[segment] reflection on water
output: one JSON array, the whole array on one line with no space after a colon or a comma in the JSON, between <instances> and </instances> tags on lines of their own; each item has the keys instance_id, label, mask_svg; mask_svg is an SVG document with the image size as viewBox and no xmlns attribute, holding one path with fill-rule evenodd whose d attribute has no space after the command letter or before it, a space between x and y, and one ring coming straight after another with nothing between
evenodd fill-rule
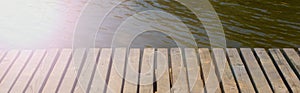
<instances>
[{"instance_id":1,"label":"reflection on water","mask_svg":"<svg viewBox=\"0 0 300 93\"><path fill-rule=\"evenodd\" d=\"M300 47L300 0L209 0L215 9L219 16L223 25L226 37L228 47ZM2 13L0 17L0 27L1 31L0 38L0 48L12 48L12 46L19 47L71 47L72 39L72 33L76 25L76 22L79 17L80 13L87 1L88 0L27 0L29 1L19 0L25 3L4 2L0 7ZM109 47L113 33L122 21L136 13L145 10L155 10L164 11L178 17L189 28L195 39L199 47L208 47L210 46L208 37L203 25L191 11L187 8L178 3L173 0L128 0L125 3L115 8L105 20L100 33L97 34L96 43L96 47ZM133 47L173 47L177 46L170 36L157 32L151 31L141 34L140 36L136 37L132 44Z\"/></svg>"},{"instance_id":2,"label":"reflection on water","mask_svg":"<svg viewBox=\"0 0 300 93\"><path fill-rule=\"evenodd\" d=\"M210 0L212 4L216 10L222 22L225 31L227 42L227 47L300 47L300 16L300 1L298 0L283 1L277 0L234 0ZM119 6L114 9L108 16L104 22L103 26L97 36L96 45L98 47L108 47L110 44L112 36L116 28L127 18L138 12L146 10L155 10L164 11L174 15L181 19L189 28L193 35L199 47L209 47L209 40L205 31L201 23L193 13L187 8L176 2L172 0L150 0L148 1L144 1L126 2ZM133 41L132 46L135 47L175 47L176 43L167 35L156 32L148 32L139 36Z\"/></svg>"}]
</instances>

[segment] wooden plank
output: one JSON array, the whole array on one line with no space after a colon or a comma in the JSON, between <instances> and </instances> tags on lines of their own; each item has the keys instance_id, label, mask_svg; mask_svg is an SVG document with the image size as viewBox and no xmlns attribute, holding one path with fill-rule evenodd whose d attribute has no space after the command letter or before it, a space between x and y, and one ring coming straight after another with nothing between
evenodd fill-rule
<instances>
[{"instance_id":1,"label":"wooden plank","mask_svg":"<svg viewBox=\"0 0 300 93\"><path fill-rule=\"evenodd\" d=\"M221 89L219 83L219 81L216 74L215 67L215 66L211 57L211 53L210 53L209 49L205 48L201 48L197 51L199 51L200 60L202 68L202 70L204 81L205 86L206 90L207 93L221 93Z\"/></svg>"},{"instance_id":2,"label":"wooden plank","mask_svg":"<svg viewBox=\"0 0 300 93\"><path fill-rule=\"evenodd\" d=\"M300 75L300 58L298 53L292 48L285 48L283 49L289 59L293 65L293 66L297 71L296 73L299 77Z\"/></svg>"},{"instance_id":3,"label":"wooden plank","mask_svg":"<svg viewBox=\"0 0 300 93\"><path fill-rule=\"evenodd\" d=\"M251 49L249 48L241 48L241 52L246 64L246 65L248 68L253 80L255 85L258 92L263 93L268 93L272 92L272 90L269 86L268 82L261 69Z\"/></svg>"},{"instance_id":4,"label":"wooden plank","mask_svg":"<svg viewBox=\"0 0 300 93\"><path fill-rule=\"evenodd\" d=\"M265 72L266 72L267 77L269 80L271 84L271 86L274 92L279 93L287 93L288 91L288 90L284 84L284 83L281 78L274 65L271 59L265 50L266 49L260 48L255 48L255 51Z\"/></svg>"},{"instance_id":5,"label":"wooden plank","mask_svg":"<svg viewBox=\"0 0 300 93\"><path fill-rule=\"evenodd\" d=\"M185 48L185 55L187 67L188 79L190 88L190 92L193 93L203 93L204 91L204 87L203 82L201 76L201 71L199 63L197 59L197 57L196 52L194 48Z\"/></svg>"},{"instance_id":6,"label":"wooden plank","mask_svg":"<svg viewBox=\"0 0 300 93\"><path fill-rule=\"evenodd\" d=\"M111 61L112 49L110 48L103 48L101 51L99 60L97 66L97 67L94 78L92 83L90 92L93 93L102 92L100 93L104 92L105 88L107 84L106 79L109 68L110 63Z\"/></svg>"},{"instance_id":7,"label":"wooden plank","mask_svg":"<svg viewBox=\"0 0 300 93\"><path fill-rule=\"evenodd\" d=\"M234 74L237 80L237 82L239 86L241 92L250 93L256 92L255 91L252 84L248 74L247 73L246 69L237 50L238 49L232 48L228 48L227 51L230 61L232 67L234 72Z\"/></svg>"},{"instance_id":8,"label":"wooden plank","mask_svg":"<svg viewBox=\"0 0 300 93\"><path fill-rule=\"evenodd\" d=\"M111 73L110 71L109 81L107 87L107 92L112 93L120 93L122 88L123 77L124 71L123 72L125 65L126 49L124 48L116 48L114 54L111 69L110 67Z\"/></svg>"},{"instance_id":9,"label":"wooden plank","mask_svg":"<svg viewBox=\"0 0 300 93\"><path fill-rule=\"evenodd\" d=\"M97 58L99 55L98 56L100 49L98 48L93 48L89 49L86 60L83 65L81 73L77 73L81 75L78 77L78 81L76 87L74 91L76 92L74 93L88 92L89 90L89 85L93 72L94 67L96 64Z\"/></svg>"},{"instance_id":10,"label":"wooden plank","mask_svg":"<svg viewBox=\"0 0 300 93\"><path fill-rule=\"evenodd\" d=\"M7 51L1 50L0 51L0 65L2 61L5 56L6 52Z\"/></svg>"},{"instance_id":11,"label":"wooden plank","mask_svg":"<svg viewBox=\"0 0 300 93\"><path fill-rule=\"evenodd\" d=\"M58 90L58 93L71 93L73 87L76 79L77 73L79 71L79 67L83 60L84 60L85 50L87 49L80 48L82 49L77 49L73 50L74 52L73 51L71 62L70 62L63 80L62 81L61 85Z\"/></svg>"},{"instance_id":12,"label":"wooden plank","mask_svg":"<svg viewBox=\"0 0 300 93\"><path fill-rule=\"evenodd\" d=\"M285 80L287 81L289 86L294 93L299 93L300 91L300 82L296 75L293 71L291 67L290 67L288 63L279 49L269 49L270 52L272 56L275 61L276 65L278 66L282 73Z\"/></svg>"},{"instance_id":13,"label":"wooden plank","mask_svg":"<svg viewBox=\"0 0 300 93\"><path fill-rule=\"evenodd\" d=\"M213 51L216 64L220 74L221 82L222 80L223 89L225 93L237 93L239 92L238 87L235 81L235 79L232 72L229 64L227 60L226 55L223 48L214 48Z\"/></svg>"},{"instance_id":14,"label":"wooden plank","mask_svg":"<svg viewBox=\"0 0 300 93\"><path fill-rule=\"evenodd\" d=\"M12 93L19 93L23 92L23 88L24 90L31 77L32 75L33 77L36 68L38 68L38 66L45 56L46 54L46 50L36 50L32 57L20 75L18 79L10 91Z\"/></svg>"},{"instance_id":15,"label":"wooden plank","mask_svg":"<svg viewBox=\"0 0 300 93\"><path fill-rule=\"evenodd\" d=\"M153 93L154 71L154 49L152 48L145 48L144 51L142 59L141 67L141 71L139 79L140 81L140 91L138 92L143 93Z\"/></svg>"},{"instance_id":16,"label":"wooden plank","mask_svg":"<svg viewBox=\"0 0 300 93\"><path fill-rule=\"evenodd\" d=\"M170 80L169 70L169 66L168 61L169 63L168 54L168 49L163 48L159 48L158 50L157 48L157 58L156 62L157 66L156 64L157 67L155 71L155 74L157 82L157 93L171 93Z\"/></svg>"},{"instance_id":17,"label":"wooden plank","mask_svg":"<svg viewBox=\"0 0 300 93\"><path fill-rule=\"evenodd\" d=\"M174 93L188 93L189 91L187 78L186 73L186 69L184 65L182 57L182 53L180 49L178 48L172 48L171 51L171 57L172 73L172 87L171 91Z\"/></svg>"},{"instance_id":18,"label":"wooden plank","mask_svg":"<svg viewBox=\"0 0 300 93\"><path fill-rule=\"evenodd\" d=\"M51 50L47 50L47 54L45 58L44 60L43 58L43 60L39 66L36 70L36 72L34 76L32 76L32 79L27 83L29 84L25 87L24 91L27 93L38 93L40 88L42 85L45 79L46 78L49 71L58 54L58 49L49 49Z\"/></svg>"},{"instance_id":19,"label":"wooden plank","mask_svg":"<svg viewBox=\"0 0 300 93\"><path fill-rule=\"evenodd\" d=\"M18 57L19 55L19 51L17 50L10 50L10 52L9 50L7 54L0 64L0 70L1 68L0 73L0 83L1 83L6 73L9 69L10 66L13 65L13 64Z\"/></svg>"},{"instance_id":20,"label":"wooden plank","mask_svg":"<svg viewBox=\"0 0 300 93\"><path fill-rule=\"evenodd\" d=\"M23 67L27 62L27 61L29 58L32 52L33 51L27 50L23 50L20 55L11 67L6 76L5 76L0 84L0 93L7 93L12 85L13 85L14 82L17 78Z\"/></svg>"},{"instance_id":21,"label":"wooden plank","mask_svg":"<svg viewBox=\"0 0 300 93\"><path fill-rule=\"evenodd\" d=\"M126 72L125 77L124 88L123 92L126 93L137 93L138 83L139 67L140 53L140 49L130 49L130 51L127 63Z\"/></svg>"},{"instance_id":22,"label":"wooden plank","mask_svg":"<svg viewBox=\"0 0 300 93\"><path fill-rule=\"evenodd\" d=\"M61 79L63 75L63 73L66 68L65 68L70 60L72 51L71 49L63 49L61 53L59 58L54 66L54 67L51 73L50 74L48 79L44 87L41 91L46 92L54 93L58 87Z\"/></svg>"}]
</instances>

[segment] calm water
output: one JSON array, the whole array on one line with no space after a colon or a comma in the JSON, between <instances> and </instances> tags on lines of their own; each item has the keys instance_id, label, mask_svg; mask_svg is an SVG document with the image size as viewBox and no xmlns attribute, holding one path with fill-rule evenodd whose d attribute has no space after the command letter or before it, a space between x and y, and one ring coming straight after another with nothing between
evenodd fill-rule
<instances>
[{"instance_id":1,"label":"calm water","mask_svg":"<svg viewBox=\"0 0 300 93\"><path fill-rule=\"evenodd\" d=\"M210 0L213 6L216 10L221 20L224 27L228 47L300 47L300 0L232 0ZM107 21L113 21L111 22L104 22L104 25L119 25L118 20L113 17L121 19L132 15L131 11L135 12L143 10L158 10L165 11L174 15L181 19L191 30L193 35L194 36L199 47L209 47L209 40L203 27L201 23L194 14L190 12L190 10L183 6L178 3L171 0L151 0L146 1L134 1L138 4L126 3L117 8L111 13L107 19ZM133 47L173 47L177 45L171 38L166 35L154 31L144 33L135 39L132 44ZM113 31L104 32L99 32L97 41L95 46L102 47L107 47L110 45L109 41Z\"/></svg>"},{"instance_id":2,"label":"calm water","mask_svg":"<svg viewBox=\"0 0 300 93\"><path fill-rule=\"evenodd\" d=\"M300 0L209 0L215 9L223 25L227 42L227 47L300 47ZM1 31L0 38L0 48L32 48L37 47L41 48L48 47L71 47L73 32L76 25L76 22L87 0L68 1L54 0L43 0L23 1L19 4L14 2L6 3L0 9L2 9L3 16L0 16L0 27ZM129 2L130 0L115 8L107 18L103 25L106 26L113 26L117 27L121 21L119 19L123 20L137 12L145 10L160 10L174 15L182 20L190 29L199 47L210 47L209 40L202 24L192 12L187 8L178 3L171 0L133 0L133 2ZM130 46L137 47L175 47L176 45L174 41L168 36L158 32L152 31L139 35ZM113 30L103 31L97 34L96 45L98 47L109 47L112 36ZM12 9L19 9L17 11Z\"/></svg>"}]
</instances>

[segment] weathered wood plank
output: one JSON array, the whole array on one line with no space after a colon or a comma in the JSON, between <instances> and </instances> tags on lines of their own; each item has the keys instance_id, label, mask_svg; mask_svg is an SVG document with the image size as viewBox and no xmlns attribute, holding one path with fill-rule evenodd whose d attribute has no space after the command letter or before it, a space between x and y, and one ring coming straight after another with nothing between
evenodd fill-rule
<instances>
[{"instance_id":1,"label":"weathered wood plank","mask_svg":"<svg viewBox=\"0 0 300 93\"><path fill-rule=\"evenodd\" d=\"M74 51L72 55L72 58L70 62L65 75L63 80L62 81L61 85L58 90L58 93L71 93L77 76L77 74L79 70L80 65L84 60L85 62L84 57L86 49L81 48L81 49L72 50Z\"/></svg>"},{"instance_id":2,"label":"weathered wood plank","mask_svg":"<svg viewBox=\"0 0 300 93\"><path fill-rule=\"evenodd\" d=\"M12 93L19 93L23 92L23 88L24 90L25 88L31 77L31 76L35 75L34 74L36 68L37 70L38 66L45 56L46 54L46 50L36 50L32 57L25 68L24 69L20 75L18 79L10 91Z\"/></svg>"},{"instance_id":3,"label":"weathered wood plank","mask_svg":"<svg viewBox=\"0 0 300 93\"><path fill-rule=\"evenodd\" d=\"M9 50L7 54L0 64L0 69L1 67L0 74L0 83L1 83L4 77L6 72L8 71L10 66L13 65L13 64L15 61L19 56L19 50L10 50L10 52Z\"/></svg>"},{"instance_id":4,"label":"weathered wood plank","mask_svg":"<svg viewBox=\"0 0 300 93\"><path fill-rule=\"evenodd\" d=\"M200 55L200 67L197 59L197 55L195 49L189 48L184 49L185 53L185 61L181 53L181 49L175 48L171 49L170 58L171 69L168 65L168 49L164 48L157 49L156 61L153 48L145 48L143 56L140 56L140 49L130 49L125 70L126 48L117 48L113 56L111 47L106 49L98 49L90 49L86 56L84 49L74 51L71 58L72 49L63 49L59 54L58 49L44 50L37 50L32 54L31 50L27 50L20 52L17 50L11 50L6 53L0 50L0 59L4 59L0 63L0 92L8 92L13 93L24 92L28 93L49 92L69 93L73 89L78 93L89 92L93 93L100 92L105 90L109 93L118 93L122 92L127 93L137 92L138 85L131 82L140 82L139 92L154 92L153 81L155 75L157 80L157 93L186 93L190 92L195 93L204 92L203 86L207 92L239 92L238 86L241 92L255 92L255 87L258 92L288 92L289 88L293 92L300 92L300 82L298 77L299 73L299 60L300 62L299 51L291 48L283 48L284 55L279 49L270 49L271 57L263 48L255 48L255 53L248 48L241 48L241 56L235 48L230 48L226 50L230 60L227 60L224 49L218 48L213 49L214 56L212 57L208 48L200 48L198 51ZM83 67L81 73L79 70L79 65L83 61ZM138 78L138 70L141 70L141 77ZM223 73L222 78L218 79L218 74ZM123 82L123 74L128 80ZM252 76L253 84L248 76ZM106 82L108 82L108 90L106 90ZM245 65L242 60L241 57L245 59ZM136 70L136 73L128 73ZM204 80L200 77L202 73ZM223 91L221 89L220 84L222 84ZM80 75L77 78L78 70ZM258 60L254 57L258 55ZM74 60L81 61L76 63ZM76 78L78 81L75 85ZM290 63L285 59L289 59ZM95 50L97 52L90 52ZM234 81L235 77L237 82ZM225 69L222 71L218 70ZM273 64L272 57L274 61ZM246 70L246 65L248 69Z\"/></svg>"},{"instance_id":5,"label":"weathered wood plank","mask_svg":"<svg viewBox=\"0 0 300 93\"><path fill-rule=\"evenodd\" d=\"M70 49L63 49L61 52L61 53L56 63L53 68L52 72L51 72L47 81L44 87L41 91L45 92L49 92L52 93L56 92L59 86L60 81L63 76L64 70L66 69L67 65L70 60L72 52L72 50Z\"/></svg>"},{"instance_id":6,"label":"weathered wood plank","mask_svg":"<svg viewBox=\"0 0 300 93\"><path fill-rule=\"evenodd\" d=\"M91 93L104 92L104 90L107 84L106 83L106 79L109 68L110 63L111 61L112 49L110 48L103 48L101 51L99 60L97 66L97 67L94 78L92 82L90 93L91 91Z\"/></svg>"},{"instance_id":7,"label":"weathered wood plank","mask_svg":"<svg viewBox=\"0 0 300 93\"><path fill-rule=\"evenodd\" d=\"M141 71L139 81L140 79L140 91L138 92L143 93L153 93L154 71L154 49L152 48L145 48L144 51L141 64Z\"/></svg>"},{"instance_id":8,"label":"weathered wood plank","mask_svg":"<svg viewBox=\"0 0 300 93\"><path fill-rule=\"evenodd\" d=\"M17 78L19 74L22 70L23 66L27 63L27 61L29 58L32 52L31 50L23 50L20 55L8 71L7 75L5 76L4 77L1 83L0 84L0 93L7 93L12 85L13 85L14 82Z\"/></svg>"},{"instance_id":9,"label":"weathered wood plank","mask_svg":"<svg viewBox=\"0 0 300 93\"><path fill-rule=\"evenodd\" d=\"M182 57L182 53L180 49L178 48L172 48L171 51L171 57L172 73L172 87L171 91L173 91L173 93L188 93L189 91L188 87L188 83L186 73L186 69L184 65Z\"/></svg>"},{"instance_id":10,"label":"weathered wood plank","mask_svg":"<svg viewBox=\"0 0 300 93\"><path fill-rule=\"evenodd\" d=\"M140 58L140 49L130 49L130 52L128 57L126 71L125 78L124 87L124 91L122 92L127 93L137 93L138 83L139 68Z\"/></svg>"},{"instance_id":11,"label":"weathered wood plank","mask_svg":"<svg viewBox=\"0 0 300 93\"><path fill-rule=\"evenodd\" d=\"M211 54L208 48L201 48L197 51L199 51L200 60L202 68L203 78L204 76L204 82L206 90L207 93L221 93L221 89L219 83L220 83L217 76L216 71L216 69L212 59Z\"/></svg>"},{"instance_id":12,"label":"weathered wood plank","mask_svg":"<svg viewBox=\"0 0 300 93\"><path fill-rule=\"evenodd\" d=\"M285 80L287 81L289 86L294 93L299 93L300 91L300 82L296 75L293 71L291 67L290 67L288 63L279 49L269 49L270 52L275 61L276 65L278 66L281 71L283 75Z\"/></svg>"},{"instance_id":13,"label":"weathered wood plank","mask_svg":"<svg viewBox=\"0 0 300 93\"><path fill-rule=\"evenodd\" d=\"M193 93L203 93L204 91L204 87L203 82L201 76L201 71L199 63L197 59L197 57L196 52L194 48L185 48L185 55L187 67L188 79L190 88L190 92Z\"/></svg>"},{"instance_id":14,"label":"weathered wood plank","mask_svg":"<svg viewBox=\"0 0 300 93\"><path fill-rule=\"evenodd\" d=\"M51 49L47 51L47 54L45 58L40 64L38 68L37 67L36 72L34 76L32 76L32 80L31 78L24 90L27 93L38 93L40 88L42 85L47 76L48 73L50 69L58 54L58 49Z\"/></svg>"},{"instance_id":15,"label":"weathered wood plank","mask_svg":"<svg viewBox=\"0 0 300 93\"><path fill-rule=\"evenodd\" d=\"M88 51L87 57L83 64L83 66L81 70L81 73L77 73L80 74L78 78L78 81L75 88L74 92L79 93L84 92L88 92L89 90L89 85L93 72L94 67L96 64L97 59L99 55L98 55L100 51L100 49L98 48L92 48L88 50Z\"/></svg>"},{"instance_id":16,"label":"weathered wood plank","mask_svg":"<svg viewBox=\"0 0 300 93\"><path fill-rule=\"evenodd\" d=\"M261 69L251 49L249 48L241 48L241 52L246 64L246 65L248 68L253 80L254 80L254 83L258 92L264 93L268 93L272 92L272 90L269 86L268 82Z\"/></svg>"},{"instance_id":17,"label":"weathered wood plank","mask_svg":"<svg viewBox=\"0 0 300 93\"><path fill-rule=\"evenodd\" d=\"M124 48L116 48L114 54L111 69L110 67L110 72L109 81L107 87L107 92L112 93L120 93L122 88L122 84L124 72L123 70L124 70L125 65L126 49Z\"/></svg>"},{"instance_id":18,"label":"weathered wood plank","mask_svg":"<svg viewBox=\"0 0 300 93\"><path fill-rule=\"evenodd\" d=\"M300 75L300 58L298 53L292 48L285 48L283 49L289 59L297 71L296 73L299 77Z\"/></svg>"},{"instance_id":19,"label":"weathered wood plank","mask_svg":"<svg viewBox=\"0 0 300 93\"><path fill-rule=\"evenodd\" d=\"M232 48L228 48L227 51L229 58L231 64L234 72L234 74L237 80L237 82L239 86L241 92L250 93L256 92L255 91L252 84L248 74L247 73L246 69L237 50L238 49Z\"/></svg>"},{"instance_id":20,"label":"weathered wood plank","mask_svg":"<svg viewBox=\"0 0 300 93\"><path fill-rule=\"evenodd\" d=\"M223 89L225 93L237 93L239 92L238 87L235 81L235 79L232 72L229 64L227 60L226 55L223 48L214 48L213 50L214 56L216 63L217 67L219 70L221 81L222 81ZM220 71L220 70L224 70L222 71Z\"/></svg>"},{"instance_id":21,"label":"weathered wood plank","mask_svg":"<svg viewBox=\"0 0 300 93\"><path fill-rule=\"evenodd\" d=\"M271 59L265 50L266 49L260 48L255 48L255 51L265 72L266 72L267 77L269 80L271 84L271 86L274 92L279 93L287 93L288 91L288 90L285 85L276 69Z\"/></svg>"},{"instance_id":22,"label":"weathered wood plank","mask_svg":"<svg viewBox=\"0 0 300 93\"><path fill-rule=\"evenodd\" d=\"M169 68L168 49L163 48L159 48L158 50L157 48L157 56L156 65L157 67L155 71L155 74L157 82L157 93L171 93L170 81Z\"/></svg>"}]
</instances>

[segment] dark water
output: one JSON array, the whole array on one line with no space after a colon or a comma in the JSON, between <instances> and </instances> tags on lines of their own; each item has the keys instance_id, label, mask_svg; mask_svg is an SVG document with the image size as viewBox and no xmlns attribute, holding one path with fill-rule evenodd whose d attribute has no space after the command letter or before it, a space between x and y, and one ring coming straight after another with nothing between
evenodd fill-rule
<instances>
[{"instance_id":1,"label":"dark water","mask_svg":"<svg viewBox=\"0 0 300 93\"><path fill-rule=\"evenodd\" d=\"M225 31L227 47L300 47L300 0L209 0L215 9L221 21ZM105 25L115 25L116 28L120 24L120 20L124 20L135 13L144 10L158 10L167 12L176 16L182 20L190 29L199 47L210 47L209 40L202 24L192 12L187 8L178 3L171 0L157 0L139 1L140 0L132 2L126 2L120 6L113 10L113 11L109 16L104 24ZM176 43L167 35L158 32L153 31L142 34L135 38L131 46L136 47L175 47ZM111 44L109 42L111 38L112 33L110 31L106 32L99 32L96 43L96 47L107 47ZM120 18L119 22L117 18Z\"/></svg>"},{"instance_id":2,"label":"dark water","mask_svg":"<svg viewBox=\"0 0 300 93\"><path fill-rule=\"evenodd\" d=\"M225 31L228 42L229 47L300 47L300 0L214 0L211 1L219 15L222 21Z\"/></svg>"}]
</instances>

